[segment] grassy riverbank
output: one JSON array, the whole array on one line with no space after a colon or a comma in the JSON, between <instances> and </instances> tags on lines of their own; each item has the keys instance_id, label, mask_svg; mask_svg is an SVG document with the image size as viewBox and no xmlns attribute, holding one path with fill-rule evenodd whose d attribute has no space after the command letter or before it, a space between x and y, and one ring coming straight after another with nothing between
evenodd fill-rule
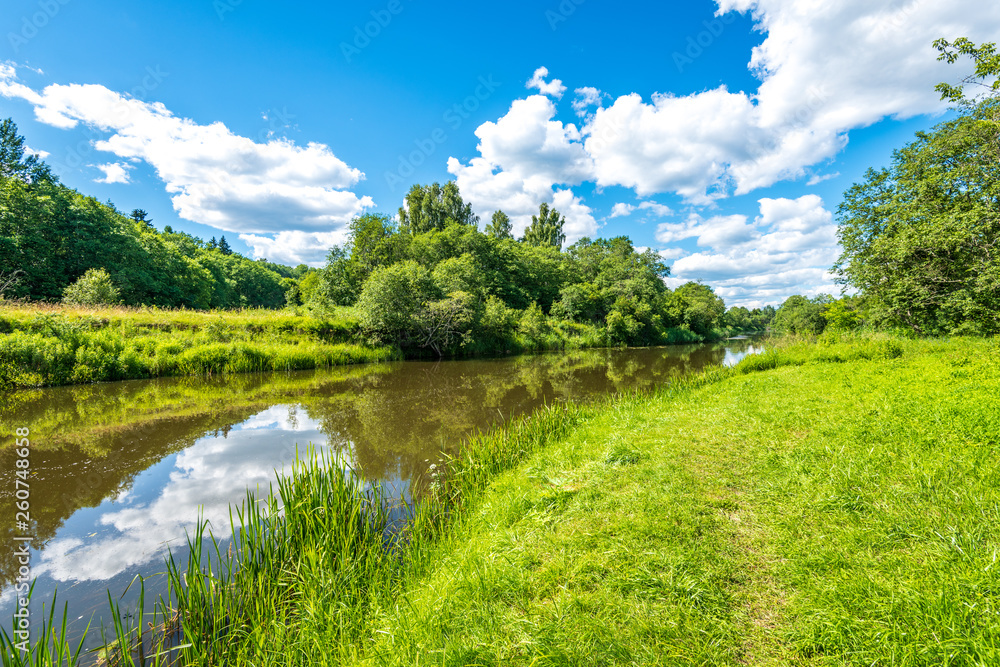
<instances>
[{"instance_id":1,"label":"grassy riverbank","mask_svg":"<svg viewBox=\"0 0 1000 667\"><path fill-rule=\"evenodd\" d=\"M0 389L66 385L133 379L315 369L404 358L403 352L391 346L373 346L365 341L355 309L334 308L319 316L288 310L193 311L149 308L85 307L0 301ZM610 347L605 331L594 326L551 319L533 331L517 333L503 344L501 352L512 353ZM729 329L714 329L705 337L684 328L667 329L664 340L671 344L698 343L718 340L735 333ZM492 356L495 352L474 344L464 351L468 356Z\"/></svg>"},{"instance_id":2,"label":"grassy riverbank","mask_svg":"<svg viewBox=\"0 0 1000 667\"><path fill-rule=\"evenodd\" d=\"M826 346L799 346L746 362L738 370L655 395L617 400L561 441L495 480L393 607L373 623L371 655L393 656L380 664L469 664L1000 665L1000 476L1000 356L995 342L957 340L949 342L852 342Z\"/></svg>"},{"instance_id":3,"label":"grassy riverbank","mask_svg":"<svg viewBox=\"0 0 1000 667\"><path fill-rule=\"evenodd\" d=\"M626 396L597 407L551 409L502 431L474 439L437 479L434 499L423 504L407 540L388 552L381 548L386 516L362 518L370 505L340 475L309 464L281 488L287 519L269 519L259 503L243 520L249 537L236 557L253 566L205 581L190 569L177 604L187 622L187 659L205 664L437 664L1000 665L1000 458L1000 351L994 341L827 340L819 345L794 345L647 395Z\"/></svg>"},{"instance_id":4,"label":"grassy riverbank","mask_svg":"<svg viewBox=\"0 0 1000 667\"><path fill-rule=\"evenodd\" d=\"M399 353L387 347L374 347L358 343L358 320L345 308L322 319L274 310L205 311L117 308L97 308L0 303L0 388L47 386L157 377L314 369L395 359Z\"/></svg>"}]
</instances>

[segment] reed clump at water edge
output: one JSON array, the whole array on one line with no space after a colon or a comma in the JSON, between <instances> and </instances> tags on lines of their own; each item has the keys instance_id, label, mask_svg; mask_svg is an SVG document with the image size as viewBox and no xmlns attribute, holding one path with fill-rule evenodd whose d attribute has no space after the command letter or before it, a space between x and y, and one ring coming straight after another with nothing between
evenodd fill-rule
<instances>
[{"instance_id":1,"label":"reed clump at water edge","mask_svg":"<svg viewBox=\"0 0 1000 667\"><path fill-rule=\"evenodd\" d=\"M393 603L407 579L427 563L432 546L468 501L498 473L509 468L550 442L566 435L587 409L563 404L543 410L508 427L470 438L460 455L442 464L418 506L403 508L404 522L399 521L383 486L362 484L344 463L310 449L263 499L249 491L243 504L231 509L232 538L227 549L203 520L188 539L189 555L185 562L168 555L166 590L146 614L123 608L109 592L108 613L112 626L101 628L103 646L95 653L82 651L87 636L71 639L65 622L50 611L35 629L36 640L28 654L17 649L17 638L0 632L0 656L4 665L22 667L73 664L95 660L106 665L152 665L293 664L321 655L331 660L355 658L373 610ZM138 610L145 609L145 582L138 576L131 585L140 586Z\"/></svg>"}]
</instances>

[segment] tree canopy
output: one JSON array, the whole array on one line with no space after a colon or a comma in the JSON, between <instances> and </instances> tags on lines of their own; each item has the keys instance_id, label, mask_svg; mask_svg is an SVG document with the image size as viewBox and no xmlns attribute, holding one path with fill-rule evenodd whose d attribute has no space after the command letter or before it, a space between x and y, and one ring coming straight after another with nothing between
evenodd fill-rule
<instances>
[{"instance_id":1,"label":"tree canopy","mask_svg":"<svg viewBox=\"0 0 1000 667\"><path fill-rule=\"evenodd\" d=\"M513 238L511 219L501 209L493 213L490 223L485 230L488 235L496 239L502 239Z\"/></svg>"},{"instance_id":2,"label":"tree canopy","mask_svg":"<svg viewBox=\"0 0 1000 667\"><path fill-rule=\"evenodd\" d=\"M551 209L547 203L541 203L538 216L532 216L532 222L525 232L523 241L529 245L540 246L550 246L560 250L567 237L563 230L565 219L555 209Z\"/></svg>"},{"instance_id":3,"label":"tree canopy","mask_svg":"<svg viewBox=\"0 0 1000 667\"><path fill-rule=\"evenodd\" d=\"M76 285L70 294L109 294L112 287L123 304L194 308L284 307L286 289L281 276L269 267L232 252L225 240L212 244L168 228L158 233L145 211L137 208L127 216L113 207L59 184L45 164L35 156L25 156L24 139L19 135L15 124L10 119L0 122L0 281L4 297L54 301L62 299L68 287Z\"/></svg>"},{"instance_id":4,"label":"tree canopy","mask_svg":"<svg viewBox=\"0 0 1000 667\"><path fill-rule=\"evenodd\" d=\"M442 187L437 182L429 186L414 185L405 198L405 205L399 209L400 228L413 234L417 234L433 230L443 230L449 220L465 225L477 225L479 220L473 212L471 204L465 203L460 196L457 184L452 180Z\"/></svg>"},{"instance_id":5,"label":"tree canopy","mask_svg":"<svg viewBox=\"0 0 1000 667\"><path fill-rule=\"evenodd\" d=\"M917 133L915 141L894 152L890 167L866 172L864 181L849 188L839 209L839 238L844 251L834 268L842 282L859 290L866 298L868 313L876 324L903 325L920 334L965 333L997 333L1000 329L1000 98L995 81L984 82L1000 75L1000 61L992 43L978 47L963 38L953 45L943 40L936 43L944 59L953 62L961 55L970 55L976 62L976 74L960 86L938 85L943 97L959 104L959 117L937 125L932 131ZM965 87L973 83L986 92L970 98Z\"/></svg>"}]
</instances>

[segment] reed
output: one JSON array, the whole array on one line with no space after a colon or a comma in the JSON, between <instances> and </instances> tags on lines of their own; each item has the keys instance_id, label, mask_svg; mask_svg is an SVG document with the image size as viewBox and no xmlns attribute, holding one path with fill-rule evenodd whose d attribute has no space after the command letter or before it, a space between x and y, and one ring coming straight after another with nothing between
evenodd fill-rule
<instances>
[{"instance_id":1,"label":"reed","mask_svg":"<svg viewBox=\"0 0 1000 667\"><path fill-rule=\"evenodd\" d=\"M398 352L388 347L375 348L361 343L356 319L348 310L333 319L317 319L289 312L259 310L226 312L166 311L151 309L114 309L92 310L69 307L0 304L0 389L62 385L171 376L208 375L304 370L398 359Z\"/></svg>"}]
</instances>

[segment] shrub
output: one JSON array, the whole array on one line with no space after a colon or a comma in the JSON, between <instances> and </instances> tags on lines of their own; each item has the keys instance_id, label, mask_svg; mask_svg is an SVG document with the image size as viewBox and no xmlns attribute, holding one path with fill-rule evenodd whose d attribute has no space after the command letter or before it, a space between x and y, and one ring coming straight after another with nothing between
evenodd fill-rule
<instances>
[{"instance_id":1,"label":"shrub","mask_svg":"<svg viewBox=\"0 0 1000 667\"><path fill-rule=\"evenodd\" d=\"M438 295L438 291L427 269L412 260L376 269L365 283L357 304L362 329L369 341L375 344L397 344L405 346L411 342L415 333L414 317L424 305Z\"/></svg>"},{"instance_id":2,"label":"shrub","mask_svg":"<svg viewBox=\"0 0 1000 667\"><path fill-rule=\"evenodd\" d=\"M536 303L532 303L521 315L518 325L518 332L522 337L525 347L532 349L540 349L544 348L546 338L552 329L540 306Z\"/></svg>"},{"instance_id":3,"label":"shrub","mask_svg":"<svg viewBox=\"0 0 1000 667\"><path fill-rule=\"evenodd\" d=\"M518 327L518 315L517 311L506 306L502 300L494 296L489 296L486 301L483 310L483 314L480 320L477 335L478 342L489 351L503 351L511 348L514 335Z\"/></svg>"},{"instance_id":4,"label":"shrub","mask_svg":"<svg viewBox=\"0 0 1000 667\"><path fill-rule=\"evenodd\" d=\"M114 286L108 273L104 268L99 269L90 269L74 283L66 287L63 293L63 302L69 304L87 305L91 306L100 305L116 305L122 302L118 289Z\"/></svg>"}]
</instances>

